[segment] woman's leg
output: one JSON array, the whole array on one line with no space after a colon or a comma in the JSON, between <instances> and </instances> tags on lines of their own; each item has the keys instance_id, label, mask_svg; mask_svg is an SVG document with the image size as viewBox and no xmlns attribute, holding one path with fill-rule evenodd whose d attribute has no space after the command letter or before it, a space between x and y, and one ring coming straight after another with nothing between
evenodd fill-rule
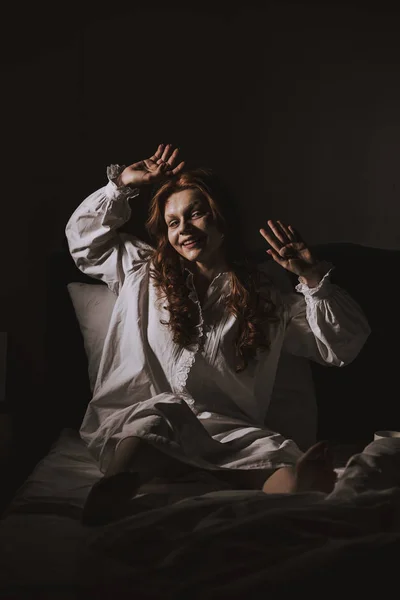
<instances>
[{"instance_id":1,"label":"woman's leg","mask_svg":"<svg viewBox=\"0 0 400 600\"><path fill-rule=\"evenodd\" d=\"M83 510L82 517L82 523L89 525L100 525L108 522L112 520L121 507L132 498L141 485L141 476L137 473L131 473L129 470L129 464L139 447L141 439L132 437L121 441L115 452L108 468L104 475L91 489L86 500Z\"/></svg>"},{"instance_id":2,"label":"woman's leg","mask_svg":"<svg viewBox=\"0 0 400 600\"><path fill-rule=\"evenodd\" d=\"M292 493L310 491L322 491L329 494L332 490L336 481L336 474L333 468L333 459L326 442L319 442L306 451L294 466L283 467L278 469L267 478L267 469L227 469L215 472L216 476L229 483L233 489L244 489L261 490L267 493Z\"/></svg>"},{"instance_id":3,"label":"woman's leg","mask_svg":"<svg viewBox=\"0 0 400 600\"><path fill-rule=\"evenodd\" d=\"M318 442L305 452L294 467L283 467L274 472L265 482L262 489L265 493L295 493L311 491L320 491L326 493L332 492L336 481L336 474L334 470L332 457L326 442Z\"/></svg>"},{"instance_id":4,"label":"woman's leg","mask_svg":"<svg viewBox=\"0 0 400 600\"><path fill-rule=\"evenodd\" d=\"M136 437L127 437L118 444L111 461L103 477L91 488L85 503L82 516L82 523L89 525L98 525L106 523L118 518L122 518L127 512L129 502L144 483L167 472L170 477L174 478L187 472L191 467L169 456L158 450L150 444ZM139 465L149 465L147 469L140 472L132 471L132 466L134 462Z\"/></svg>"},{"instance_id":5,"label":"woman's leg","mask_svg":"<svg viewBox=\"0 0 400 600\"><path fill-rule=\"evenodd\" d=\"M136 437L127 437L118 444L112 460L103 478L93 486L87 498L83 511L82 522L89 525L99 525L123 516L129 502L143 483L166 472L171 477L176 477L187 472L191 467L166 455L149 444ZM291 493L313 491L332 492L336 479L331 455L325 442L319 442L310 448L298 461L294 467L284 467L277 470L265 480L265 472L261 470L226 470L214 473L229 482L233 488L261 489L266 493ZM153 454L151 462L153 466L151 470L141 473L129 471L135 457L138 464L143 464ZM143 450L143 462L139 456Z\"/></svg>"}]
</instances>

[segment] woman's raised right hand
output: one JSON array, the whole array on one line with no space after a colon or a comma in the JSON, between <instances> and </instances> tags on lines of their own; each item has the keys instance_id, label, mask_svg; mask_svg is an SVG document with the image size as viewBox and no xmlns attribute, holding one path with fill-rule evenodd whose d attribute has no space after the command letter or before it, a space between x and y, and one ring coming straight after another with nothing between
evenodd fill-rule
<instances>
[{"instance_id":1,"label":"woman's raised right hand","mask_svg":"<svg viewBox=\"0 0 400 600\"><path fill-rule=\"evenodd\" d=\"M127 185L138 188L149 184L153 184L175 175L183 169L184 161L180 162L176 167L177 157L179 152L178 148L173 149L172 144L160 144L157 149L154 155L147 159L135 163L125 168L118 178L117 183L118 186Z\"/></svg>"}]
</instances>

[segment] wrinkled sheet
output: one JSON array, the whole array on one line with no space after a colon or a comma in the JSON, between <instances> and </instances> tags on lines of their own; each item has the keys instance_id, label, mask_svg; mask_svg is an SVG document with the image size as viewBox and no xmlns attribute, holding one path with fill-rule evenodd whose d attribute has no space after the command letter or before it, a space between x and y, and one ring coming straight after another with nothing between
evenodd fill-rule
<instances>
[{"instance_id":1,"label":"wrinkled sheet","mask_svg":"<svg viewBox=\"0 0 400 600\"><path fill-rule=\"evenodd\" d=\"M400 443L388 445L386 441L370 444L363 453L352 456L330 497L319 493L268 496L258 491L238 491L221 489L221 483L211 476L197 474L175 483L152 483L131 502L132 516L103 527L92 528L81 526L80 515L88 490L101 475L95 464L73 432L66 431L52 450L41 462L18 492L7 514L0 522L0 598L133 598L186 598L243 598L255 593L287 591L294 594L306 584L309 593L325 594L327 589L341 594L350 581L357 591L371 591L374 585L384 582L385 588L398 579L397 561L400 554Z\"/></svg>"},{"instance_id":2,"label":"wrinkled sheet","mask_svg":"<svg viewBox=\"0 0 400 600\"><path fill-rule=\"evenodd\" d=\"M366 591L383 576L386 586L398 579L398 569L393 565L400 555L400 489L360 494L356 499L327 502L316 495L269 497L256 492L219 493L182 501L178 504L115 523L92 535L87 541L86 556L82 566L82 578L95 593L118 592L118 598L189 598L238 598L252 597L252 593L294 591L300 586L328 585L331 591L343 592L343 581L356 585L358 590Z\"/></svg>"}]
</instances>

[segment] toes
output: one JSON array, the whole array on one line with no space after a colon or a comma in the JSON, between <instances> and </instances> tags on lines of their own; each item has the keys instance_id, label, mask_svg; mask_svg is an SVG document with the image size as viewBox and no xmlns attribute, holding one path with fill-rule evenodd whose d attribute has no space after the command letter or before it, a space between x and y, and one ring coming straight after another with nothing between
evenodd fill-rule
<instances>
[{"instance_id":1,"label":"toes","mask_svg":"<svg viewBox=\"0 0 400 600\"><path fill-rule=\"evenodd\" d=\"M328 460L331 456L331 452L327 441L320 441L315 444L308 449L303 455L298 462L313 461L323 461Z\"/></svg>"}]
</instances>

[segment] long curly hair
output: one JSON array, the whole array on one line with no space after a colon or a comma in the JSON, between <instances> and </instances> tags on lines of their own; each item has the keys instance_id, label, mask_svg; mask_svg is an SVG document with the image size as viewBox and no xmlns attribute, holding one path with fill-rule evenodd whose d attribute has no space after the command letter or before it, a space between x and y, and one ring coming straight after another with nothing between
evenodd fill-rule
<instances>
[{"instance_id":1,"label":"long curly hair","mask_svg":"<svg viewBox=\"0 0 400 600\"><path fill-rule=\"evenodd\" d=\"M229 271L230 292L225 299L226 310L237 318L238 324L238 332L235 345L237 359L236 372L244 371L250 360L256 356L257 350L266 351L271 345L267 334L268 328L262 326L267 322L275 322L279 320L278 307L272 300L269 290L271 286L270 280L256 268L254 264L244 258L244 246L239 225L239 221L231 195L210 169L193 169L181 173L162 184L155 193L151 201L146 228L155 245L151 268L151 275L162 296L167 299L166 307L171 315L168 322L161 321L171 329L174 342L186 348L195 341L198 312L197 307L189 297L190 291L187 285L183 259L169 243L167 226L164 213L168 198L174 193L188 189L198 190L208 202L216 227L224 236L222 247ZM259 293L262 286L263 294Z\"/></svg>"}]
</instances>

